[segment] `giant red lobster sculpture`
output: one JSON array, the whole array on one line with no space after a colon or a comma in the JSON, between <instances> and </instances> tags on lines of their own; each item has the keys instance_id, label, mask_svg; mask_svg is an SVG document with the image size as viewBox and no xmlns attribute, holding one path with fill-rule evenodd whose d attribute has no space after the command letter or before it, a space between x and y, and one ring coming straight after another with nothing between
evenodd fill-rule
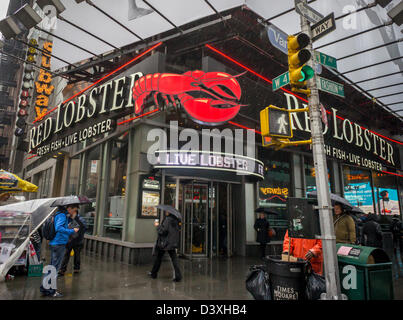
<instances>
[{"instance_id":1,"label":"giant red lobster sculpture","mask_svg":"<svg viewBox=\"0 0 403 320\"><path fill-rule=\"evenodd\" d=\"M158 105L157 95L161 93L167 105L171 99L172 104L176 106L175 97L177 97L185 110L196 122L211 125L216 125L226 122L236 116L242 106L239 102L241 95L241 88L236 78L241 75L233 76L223 72L205 72L197 70L195 71L189 71L182 74L163 73L149 74L142 77L136 81L133 87L133 98L135 102L135 114L140 114L144 107L144 102L149 95L154 94L154 100L156 105Z\"/></svg>"}]
</instances>

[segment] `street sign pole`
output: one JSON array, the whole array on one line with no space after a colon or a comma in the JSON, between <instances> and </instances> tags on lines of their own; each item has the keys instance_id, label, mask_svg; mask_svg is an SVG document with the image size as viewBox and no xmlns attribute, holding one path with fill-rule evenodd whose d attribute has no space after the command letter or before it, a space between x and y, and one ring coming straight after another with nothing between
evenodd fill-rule
<instances>
[{"instance_id":1,"label":"street sign pole","mask_svg":"<svg viewBox=\"0 0 403 320\"><path fill-rule=\"evenodd\" d=\"M312 145L314 164L316 173L315 177L317 189L317 195L320 220L321 236L323 253L324 267L324 273L326 281L326 300L338 300L342 299L339 277L338 264L336 252L336 246L333 222L331 202L328 184L328 174L322 127L319 95L317 85L316 75L308 81L308 87L311 91L309 98L309 114L311 123ZM307 34L312 40L312 33L310 23L301 15L301 26L302 32ZM311 42L307 48L311 53L314 58L314 54ZM313 58L307 64L313 68ZM305 5L307 0L302 0Z\"/></svg>"}]
</instances>

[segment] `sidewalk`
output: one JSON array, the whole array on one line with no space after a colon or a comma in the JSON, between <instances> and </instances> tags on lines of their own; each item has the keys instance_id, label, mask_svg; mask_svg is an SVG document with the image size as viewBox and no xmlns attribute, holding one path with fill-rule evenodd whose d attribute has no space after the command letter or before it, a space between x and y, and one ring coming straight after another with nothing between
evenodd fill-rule
<instances>
[{"instance_id":1,"label":"sidewalk","mask_svg":"<svg viewBox=\"0 0 403 320\"><path fill-rule=\"evenodd\" d=\"M236 299L243 300L252 298L245 288L245 279L250 265L262 263L259 259L239 257L214 259L187 260L179 259L184 279L179 283L172 282L172 269L169 261L164 261L157 279L151 279L147 277L147 273L150 269L151 265L139 266L127 265L122 263L112 262L90 254L83 254L82 259L83 271L79 274L69 275L70 269L66 272L66 275L58 280L58 288L65 295L58 300L85 299L101 299L114 300L121 299L138 300L145 299L156 300L161 299L174 300L209 299ZM41 297L39 290L41 278L29 278L25 276L18 276L13 280L0 283L0 300L15 299L54 299ZM395 299L403 299L403 272L398 279L394 274Z\"/></svg>"}]
</instances>

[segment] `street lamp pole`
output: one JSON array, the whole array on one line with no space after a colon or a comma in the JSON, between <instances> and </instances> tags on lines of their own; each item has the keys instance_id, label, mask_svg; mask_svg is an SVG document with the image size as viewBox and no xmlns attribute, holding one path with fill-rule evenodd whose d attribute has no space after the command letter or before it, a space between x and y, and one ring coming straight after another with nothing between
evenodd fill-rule
<instances>
[{"instance_id":1,"label":"street lamp pole","mask_svg":"<svg viewBox=\"0 0 403 320\"><path fill-rule=\"evenodd\" d=\"M331 203L330 194L328 186L328 174L322 127L319 94L316 81L317 77L315 73L314 77L308 80L308 87L311 92L309 96L309 114L311 126L312 144L313 157L316 175L315 175L320 223L322 245L324 265L324 272L326 283L326 296L321 299L332 300L337 300L342 299L336 251L336 246ZM312 33L310 23L301 15L301 31L306 34L312 39ZM312 47L312 40L306 48L311 51L311 56L314 57L314 53ZM306 63L311 67L314 68L313 58ZM301 1L306 4L306 0Z\"/></svg>"}]
</instances>

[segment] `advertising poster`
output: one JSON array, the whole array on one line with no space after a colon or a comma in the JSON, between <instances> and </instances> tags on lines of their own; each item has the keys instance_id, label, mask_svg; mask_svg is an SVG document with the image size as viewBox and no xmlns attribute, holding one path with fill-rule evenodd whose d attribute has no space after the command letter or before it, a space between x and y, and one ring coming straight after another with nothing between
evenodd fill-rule
<instances>
[{"instance_id":1,"label":"advertising poster","mask_svg":"<svg viewBox=\"0 0 403 320\"><path fill-rule=\"evenodd\" d=\"M377 210L379 214L386 215L400 215L399 203L398 198L398 192L396 189L386 188L376 188L377 206Z\"/></svg>"},{"instance_id":2,"label":"advertising poster","mask_svg":"<svg viewBox=\"0 0 403 320\"><path fill-rule=\"evenodd\" d=\"M159 204L160 200L160 196L159 192L151 191L144 190L142 196L143 202L142 200L141 214L142 216L157 217L158 214L156 206Z\"/></svg>"},{"instance_id":3,"label":"advertising poster","mask_svg":"<svg viewBox=\"0 0 403 320\"><path fill-rule=\"evenodd\" d=\"M369 182L364 182L360 183L356 183L348 184L345 188L344 192L344 196L351 204L360 208L366 213L374 213L373 202L373 198L371 186Z\"/></svg>"}]
</instances>

